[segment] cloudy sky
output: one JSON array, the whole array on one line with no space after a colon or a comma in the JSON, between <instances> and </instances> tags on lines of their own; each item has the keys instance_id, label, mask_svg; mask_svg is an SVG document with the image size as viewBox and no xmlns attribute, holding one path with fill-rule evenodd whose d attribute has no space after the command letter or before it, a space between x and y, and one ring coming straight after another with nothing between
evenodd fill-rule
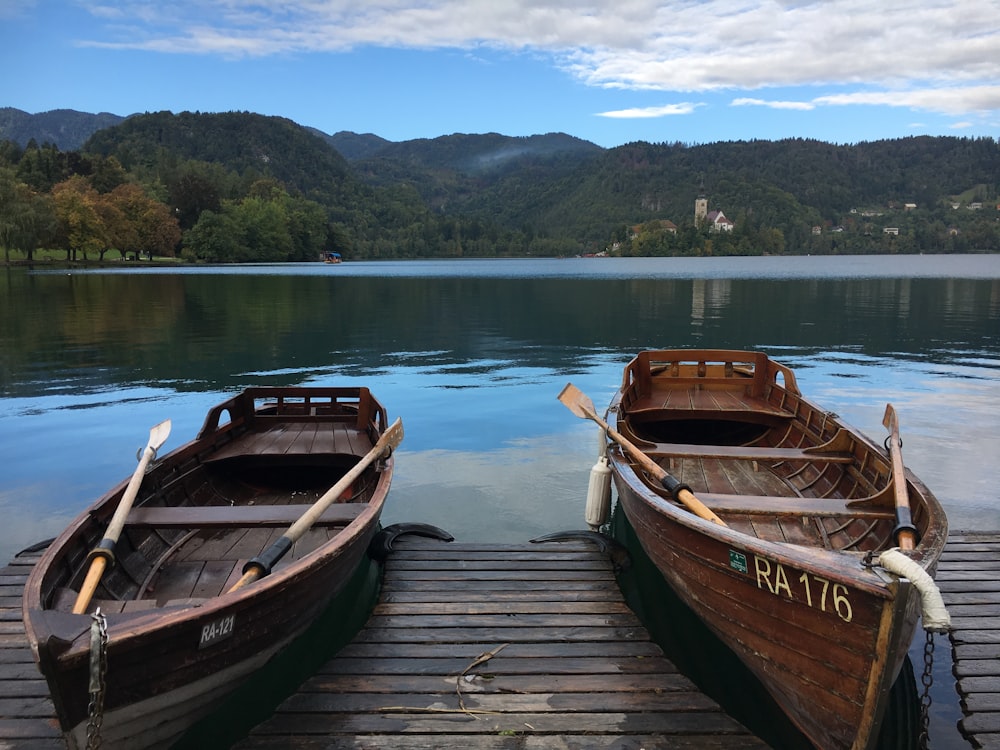
<instances>
[{"instance_id":1,"label":"cloudy sky","mask_svg":"<svg viewBox=\"0 0 1000 750\"><path fill-rule=\"evenodd\" d=\"M801 137L843 143L926 134L1000 137L1000 0L863 0L395 0L173 0L166 2L147 0L0 0L0 104L32 112L63 108L123 115L147 111L246 111L283 116L331 134L342 130L376 134L394 141L451 134L497 132L512 136L562 131L610 147L637 140L686 143Z\"/></svg>"}]
</instances>

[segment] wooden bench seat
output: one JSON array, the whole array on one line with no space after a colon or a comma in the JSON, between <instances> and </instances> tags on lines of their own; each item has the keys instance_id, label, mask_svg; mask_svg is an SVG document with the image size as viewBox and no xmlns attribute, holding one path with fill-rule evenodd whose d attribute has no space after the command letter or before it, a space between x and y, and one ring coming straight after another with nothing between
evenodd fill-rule
<instances>
[{"instance_id":1,"label":"wooden bench seat","mask_svg":"<svg viewBox=\"0 0 1000 750\"><path fill-rule=\"evenodd\" d=\"M627 408L628 415L646 419L653 414L660 418L679 419L699 418L714 419L788 420L794 417L793 413L777 407L762 398L750 396L740 390L693 387L689 388L654 390L629 402Z\"/></svg>"},{"instance_id":2,"label":"wooden bench seat","mask_svg":"<svg viewBox=\"0 0 1000 750\"><path fill-rule=\"evenodd\" d=\"M852 463L855 459L853 452L854 440L846 430L840 428L833 438L823 444L804 448L789 448L762 446L746 446L658 443L639 441L641 449L648 455L659 457L682 457L769 461L773 462L801 460L831 463Z\"/></svg>"},{"instance_id":3,"label":"wooden bench seat","mask_svg":"<svg viewBox=\"0 0 1000 750\"><path fill-rule=\"evenodd\" d=\"M717 513L728 514L809 516L865 518L870 519L894 519L894 510L868 503L853 505L841 498L815 498L736 495L710 493L697 493L697 497Z\"/></svg>"},{"instance_id":4,"label":"wooden bench seat","mask_svg":"<svg viewBox=\"0 0 1000 750\"><path fill-rule=\"evenodd\" d=\"M311 506L305 504L284 505L222 506L142 507L132 508L125 523L130 526L141 526L163 528L261 527L276 527L289 526L299 519ZM330 526L345 525L359 516L368 505L364 503L335 503L326 509L315 524Z\"/></svg>"},{"instance_id":5,"label":"wooden bench seat","mask_svg":"<svg viewBox=\"0 0 1000 750\"><path fill-rule=\"evenodd\" d=\"M687 444L659 443L642 445L643 452L651 456L660 457L687 457L742 460L781 461L801 460L834 463L851 463L854 459L853 454L842 451L827 451L816 448L799 449L791 448L741 446L726 446Z\"/></svg>"}]
</instances>

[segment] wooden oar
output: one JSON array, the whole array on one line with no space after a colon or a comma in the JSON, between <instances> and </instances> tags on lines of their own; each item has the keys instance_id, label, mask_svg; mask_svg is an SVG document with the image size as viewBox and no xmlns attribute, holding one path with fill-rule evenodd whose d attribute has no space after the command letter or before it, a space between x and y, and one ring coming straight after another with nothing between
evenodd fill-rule
<instances>
[{"instance_id":1,"label":"wooden oar","mask_svg":"<svg viewBox=\"0 0 1000 750\"><path fill-rule=\"evenodd\" d=\"M658 480L676 499L698 516L722 526L727 526L720 518L688 489L625 437L611 427L597 415L592 400L570 383L564 387L557 399L577 416L592 420L602 427L612 439L616 442L652 476Z\"/></svg>"},{"instance_id":2,"label":"wooden oar","mask_svg":"<svg viewBox=\"0 0 1000 750\"><path fill-rule=\"evenodd\" d=\"M151 428L148 442L142 454L138 465L128 484L102 540L89 554L90 567L73 608L73 613L82 614L86 612L98 584L109 563L113 564L116 544L138 492L148 465L169 436L172 422L168 419Z\"/></svg>"},{"instance_id":3,"label":"wooden oar","mask_svg":"<svg viewBox=\"0 0 1000 750\"><path fill-rule=\"evenodd\" d=\"M912 521L911 509L909 503L909 495L906 483L904 466L901 451L901 441L898 420L892 404L887 404L883 420L883 424L890 432L887 443L892 465L891 471L895 497L895 509L897 524L895 531L897 542L901 550L910 550L915 547L917 530Z\"/></svg>"},{"instance_id":4,"label":"wooden oar","mask_svg":"<svg viewBox=\"0 0 1000 750\"><path fill-rule=\"evenodd\" d=\"M249 561L243 568L243 576L231 587L227 593L236 591L269 574L274 565L286 554L291 547L319 518L323 513L363 472L367 467L381 456L399 445L403 437L403 427L401 419L397 418L395 422L384 432L372 449L323 495L296 521L288 529L284 534L259 556Z\"/></svg>"}]
</instances>

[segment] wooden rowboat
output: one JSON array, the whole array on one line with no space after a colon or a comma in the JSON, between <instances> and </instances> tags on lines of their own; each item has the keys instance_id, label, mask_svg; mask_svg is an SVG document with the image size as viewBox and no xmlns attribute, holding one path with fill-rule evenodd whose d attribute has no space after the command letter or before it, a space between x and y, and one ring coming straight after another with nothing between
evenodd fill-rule
<instances>
[{"instance_id":1,"label":"wooden rowboat","mask_svg":"<svg viewBox=\"0 0 1000 750\"><path fill-rule=\"evenodd\" d=\"M138 748L167 746L272 656L302 633L354 574L377 528L392 476L391 450L403 436L400 422L388 426L385 410L365 388L250 388L210 410L197 437L152 465L130 503L131 482L118 485L79 516L49 547L29 577L24 594L24 620L28 639L49 685L61 726L71 747L87 747L87 732L96 730L105 746ZM96 550L105 547L118 507L127 514L113 547L114 561L103 573L91 597L84 593ZM92 664L101 679L90 682Z\"/></svg>"},{"instance_id":2,"label":"wooden rowboat","mask_svg":"<svg viewBox=\"0 0 1000 750\"><path fill-rule=\"evenodd\" d=\"M930 587L929 601L941 603L931 578L947 538L946 515L929 489L903 467L893 409L887 408L895 439L884 449L801 396L792 371L761 353L711 350L643 351L626 366L621 386L606 414L608 457L620 503L646 553L676 592L757 677L800 730L821 750L873 748L892 683L901 667L921 614L922 591ZM942 605L923 611L925 628L947 630L947 615Z\"/></svg>"}]
</instances>

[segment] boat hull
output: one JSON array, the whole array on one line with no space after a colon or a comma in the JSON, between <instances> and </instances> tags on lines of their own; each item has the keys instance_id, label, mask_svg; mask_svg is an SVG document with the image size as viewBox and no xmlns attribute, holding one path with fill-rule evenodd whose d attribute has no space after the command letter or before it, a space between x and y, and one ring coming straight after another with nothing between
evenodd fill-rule
<instances>
[{"instance_id":1,"label":"boat hull","mask_svg":"<svg viewBox=\"0 0 1000 750\"><path fill-rule=\"evenodd\" d=\"M392 476L392 457L367 470L358 481L358 495L332 509L335 519L324 518L308 531L270 574L243 588L231 590L246 560L268 547L286 528L282 514L296 515L304 505L275 506L274 517L261 522L262 499L311 497L320 491L283 483L290 477L316 475L315 483L340 474L370 448L385 425L384 410L362 389L253 389L246 399L265 402L276 397L289 414L254 415L239 397L213 410L198 438L164 457L146 476L141 497L123 532L129 543L95 600L105 618L107 642L103 660L90 646L93 613L76 615L67 610L67 595L75 593L85 563L81 554L98 536L123 489L121 485L79 517L53 543L31 573L25 592L25 623L30 642L49 685L62 728L71 746L85 747L90 714L91 661L96 658L106 672L101 696L100 737L114 747L166 747L203 715L209 713L256 670L305 631L354 575L376 530ZM210 496L221 487L235 506L172 506L176 498ZM318 421L301 412L304 399L310 412L329 411ZM317 449L325 433L336 450ZM234 526L227 525L226 516L243 516ZM144 580L141 587L127 583L127 577ZM182 589L182 598L166 599ZM143 561L143 550L156 550ZM272 447L256 454L264 442ZM345 453L345 439L354 446ZM171 518L175 510L186 519Z\"/></svg>"}]
</instances>

